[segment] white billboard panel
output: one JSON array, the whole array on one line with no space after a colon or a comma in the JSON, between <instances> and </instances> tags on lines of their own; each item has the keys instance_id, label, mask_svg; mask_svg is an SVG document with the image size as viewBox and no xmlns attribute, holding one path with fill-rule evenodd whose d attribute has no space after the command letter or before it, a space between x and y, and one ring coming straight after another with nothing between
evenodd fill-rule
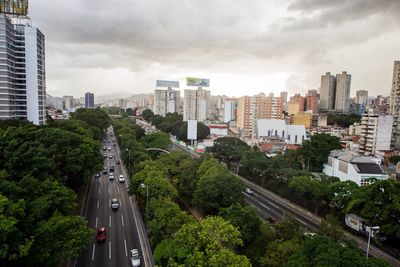
<instances>
[{"instance_id":1,"label":"white billboard panel","mask_svg":"<svg viewBox=\"0 0 400 267\"><path fill-rule=\"evenodd\" d=\"M179 88L179 81L173 81L161 80L157 80L156 83L156 87L164 87Z\"/></svg>"},{"instance_id":2,"label":"white billboard panel","mask_svg":"<svg viewBox=\"0 0 400 267\"><path fill-rule=\"evenodd\" d=\"M197 140L197 120L188 120L187 134L187 139L190 140Z\"/></svg>"}]
</instances>

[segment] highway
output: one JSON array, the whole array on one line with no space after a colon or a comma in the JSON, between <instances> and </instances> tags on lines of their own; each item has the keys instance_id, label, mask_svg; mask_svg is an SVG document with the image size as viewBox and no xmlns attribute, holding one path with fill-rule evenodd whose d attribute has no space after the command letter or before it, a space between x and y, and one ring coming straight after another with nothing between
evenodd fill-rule
<instances>
[{"instance_id":1,"label":"highway","mask_svg":"<svg viewBox=\"0 0 400 267\"><path fill-rule=\"evenodd\" d=\"M95 266L98 267L114 267L131 266L130 259L130 250L135 248L139 250L141 261L141 266L154 266L151 250L147 239L146 232L135 198L128 195L127 190L130 182L126 170L120 157L120 151L117 142L111 129L110 128L103 140L103 145L108 148L101 153L107 153L107 158L104 159L104 166L107 166L108 174L101 173L100 178L92 177L84 211L84 215L88 222L89 226L96 230L101 227L106 227L106 238L105 242L97 242L94 235L92 242L86 251L73 262L72 266L83 267ZM111 205L111 200L116 197L120 205L117 210L112 210ZM110 166L115 166L114 176L115 180L109 180ZM125 178L125 182L119 182L118 177L122 174ZM115 162L120 159L121 165ZM112 158L108 157L112 154Z\"/></svg>"}]
</instances>

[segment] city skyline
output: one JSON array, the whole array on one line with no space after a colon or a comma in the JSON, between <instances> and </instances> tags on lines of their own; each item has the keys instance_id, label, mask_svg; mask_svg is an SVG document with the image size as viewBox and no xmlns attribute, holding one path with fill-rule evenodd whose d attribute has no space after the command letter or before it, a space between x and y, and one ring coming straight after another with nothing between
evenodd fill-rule
<instances>
[{"instance_id":1,"label":"city skyline","mask_svg":"<svg viewBox=\"0 0 400 267\"><path fill-rule=\"evenodd\" d=\"M396 12L400 6L400 2L387 0L377 3L373 1L344 1L332 3L324 1L253 1L249 4L207 1L188 1L184 3L159 1L145 2L122 0L93 4L80 0L61 2L39 0L30 2L30 18L47 33L48 93L55 95L82 95L90 88L99 96L111 91L122 96L152 92L156 79L181 80L188 76L210 78L212 94L240 96L245 89L249 96L262 92L276 94L286 89L290 94L299 93L305 94L309 89L318 89L321 75L326 72L339 73L346 71L352 74L352 97L357 90L368 90L371 95L389 95L393 62L398 59L397 46L400 37L399 18ZM62 10L64 16L59 16L58 10Z\"/></svg>"}]
</instances>

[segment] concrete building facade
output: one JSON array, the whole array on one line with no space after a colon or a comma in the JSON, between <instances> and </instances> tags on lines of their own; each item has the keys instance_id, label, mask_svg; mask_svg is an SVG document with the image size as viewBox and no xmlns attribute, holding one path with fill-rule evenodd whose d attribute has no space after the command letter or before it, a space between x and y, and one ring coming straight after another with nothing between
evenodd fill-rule
<instances>
[{"instance_id":1,"label":"concrete building facade","mask_svg":"<svg viewBox=\"0 0 400 267\"><path fill-rule=\"evenodd\" d=\"M392 115L394 120L393 127L392 146L397 149L400 149L400 61L395 61L394 63L392 81L392 85L390 97L390 115Z\"/></svg>"},{"instance_id":2,"label":"concrete building facade","mask_svg":"<svg viewBox=\"0 0 400 267\"><path fill-rule=\"evenodd\" d=\"M166 116L167 113L172 113L176 112L179 113L180 92L179 90L175 90L171 88L166 89L168 90L162 89L155 89L154 94L154 103L153 110L154 114L162 116Z\"/></svg>"},{"instance_id":3,"label":"concrete building facade","mask_svg":"<svg viewBox=\"0 0 400 267\"><path fill-rule=\"evenodd\" d=\"M344 70L341 74L337 74L336 77L336 84L335 101L334 110L338 112L347 113L349 112L350 104L350 97L351 79L351 75L349 74L345 71Z\"/></svg>"},{"instance_id":4,"label":"concrete building facade","mask_svg":"<svg viewBox=\"0 0 400 267\"><path fill-rule=\"evenodd\" d=\"M205 90L200 87L196 90L186 89L184 91L183 115L183 121L191 120L204 121L208 119L210 114L210 90Z\"/></svg>"},{"instance_id":5,"label":"concrete building facade","mask_svg":"<svg viewBox=\"0 0 400 267\"><path fill-rule=\"evenodd\" d=\"M391 141L393 122L393 116L389 115L381 115L372 113L362 114L361 125L361 129L359 143L359 153L366 155L373 155L380 151L390 150L391 145Z\"/></svg>"},{"instance_id":6,"label":"concrete building facade","mask_svg":"<svg viewBox=\"0 0 400 267\"><path fill-rule=\"evenodd\" d=\"M327 74L321 76L320 98L320 108L322 111L333 110L334 108L335 102L335 98L336 78L329 72L325 73Z\"/></svg>"},{"instance_id":7,"label":"concrete building facade","mask_svg":"<svg viewBox=\"0 0 400 267\"><path fill-rule=\"evenodd\" d=\"M4 52L0 54L0 119L16 119L27 120L39 125L45 124L46 85L45 64L45 38L43 33L38 29L30 25L27 18L22 18L14 21L5 14L0 14L0 45L0 50Z\"/></svg>"},{"instance_id":8,"label":"concrete building facade","mask_svg":"<svg viewBox=\"0 0 400 267\"><path fill-rule=\"evenodd\" d=\"M93 93L87 92L86 94L85 92L84 104L85 108L94 108L94 95Z\"/></svg>"}]
</instances>

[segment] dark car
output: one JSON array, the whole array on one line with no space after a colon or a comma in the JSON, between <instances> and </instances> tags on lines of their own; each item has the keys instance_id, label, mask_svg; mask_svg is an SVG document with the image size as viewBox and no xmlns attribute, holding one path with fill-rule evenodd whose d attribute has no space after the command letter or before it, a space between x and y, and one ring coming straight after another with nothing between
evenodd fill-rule
<instances>
[{"instance_id":1,"label":"dark car","mask_svg":"<svg viewBox=\"0 0 400 267\"><path fill-rule=\"evenodd\" d=\"M114 172L115 171L115 167L114 166L110 166L110 170L109 168L110 172Z\"/></svg>"},{"instance_id":2,"label":"dark car","mask_svg":"<svg viewBox=\"0 0 400 267\"><path fill-rule=\"evenodd\" d=\"M104 227L102 227L97 230L96 240L99 242L104 242L106 239L106 228Z\"/></svg>"},{"instance_id":3,"label":"dark car","mask_svg":"<svg viewBox=\"0 0 400 267\"><path fill-rule=\"evenodd\" d=\"M108 170L106 168L104 171L103 169L103 174L107 174L108 172Z\"/></svg>"},{"instance_id":4,"label":"dark car","mask_svg":"<svg viewBox=\"0 0 400 267\"><path fill-rule=\"evenodd\" d=\"M120 160L116 160L116 164L120 164Z\"/></svg>"}]
</instances>

